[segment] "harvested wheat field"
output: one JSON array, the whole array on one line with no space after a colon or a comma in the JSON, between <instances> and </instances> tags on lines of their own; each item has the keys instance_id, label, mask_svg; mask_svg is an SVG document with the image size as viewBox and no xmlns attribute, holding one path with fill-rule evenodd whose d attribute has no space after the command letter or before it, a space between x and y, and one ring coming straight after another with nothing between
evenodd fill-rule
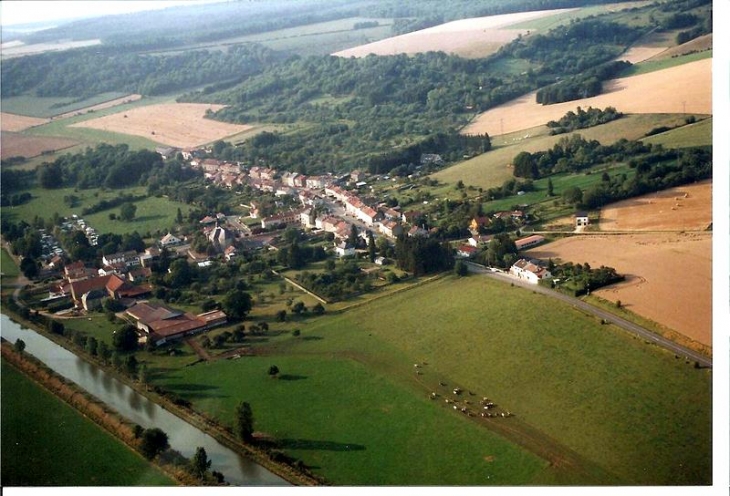
<instances>
[{"instance_id":1,"label":"harvested wheat field","mask_svg":"<svg viewBox=\"0 0 730 496\"><path fill-rule=\"evenodd\" d=\"M634 313L665 326L705 345L712 346L712 235L708 233L638 233L634 234L596 235L582 235L565 238L528 252L531 257L565 262L588 263L593 267L610 266L626 276L626 281L594 292L597 296L613 302L620 300L623 306Z\"/></svg>"},{"instance_id":2,"label":"harvested wheat field","mask_svg":"<svg viewBox=\"0 0 730 496\"><path fill-rule=\"evenodd\" d=\"M5 132L19 132L29 128L45 124L45 123L49 122L49 119L32 117L2 112L0 115L0 131Z\"/></svg>"},{"instance_id":3,"label":"harvested wheat field","mask_svg":"<svg viewBox=\"0 0 730 496\"><path fill-rule=\"evenodd\" d=\"M406 34L385 39L334 53L333 55L343 57L364 57L369 54L384 55L423 53L430 51L441 51L467 57L482 57L497 51L499 47L522 35L528 34L528 29L508 29L511 25L543 17L555 15L577 9L557 9L551 10L527 12L459 20Z\"/></svg>"},{"instance_id":4,"label":"harvested wheat field","mask_svg":"<svg viewBox=\"0 0 730 496\"><path fill-rule=\"evenodd\" d=\"M712 59L708 58L658 71L630 77L617 79L606 83L604 93L595 97L550 105L537 104L533 92L483 113L461 131L465 134L488 134L492 136L513 132L546 124L549 120L557 120L569 111L574 111L576 106L602 108L613 106L620 112L637 114L654 113L680 113L712 115Z\"/></svg>"},{"instance_id":5,"label":"harvested wheat field","mask_svg":"<svg viewBox=\"0 0 730 496\"><path fill-rule=\"evenodd\" d=\"M712 222L712 182L708 180L702 182L671 189L611 204L601 210L600 219L600 230L605 231L679 231L706 230Z\"/></svg>"},{"instance_id":6,"label":"harvested wheat field","mask_svg":"<svg viewBox=\"0 0 730 496\"><path fill-rule=\"evenodd\" d=\"M666 51L668 47L633 46L615 60L622 60L630 62L631 64L635 64L656 56Z\"/></svg>"},{"instance_id":7,"label":"harvested wheat field","mask_svg":"<svg viewBox=\"0 0 730 496\"><path fill-rule=\"evenodd\" d=\"M55 137L29 136L15 133L3 132L0 136L0 158L4 159L21 156L27 158L37 157L45 152L49 153L68 148L78 144L78 141L67 138Z\"/></svg>"},{"instance_id":8,"label":"harvested wheat field","mask_svg":"<svg viewBox=\"0 0 730 496\"><path fill-rule=\"evenodd\" d=\"M224 107L223 105L180 103L171 103L140 107L75 124L70 127L83 127L144 137L159 143L180 148L200 146L251 129L253 126L229 124L205 118L206 110L216 111Z\"/></svg>"}]
</instances>

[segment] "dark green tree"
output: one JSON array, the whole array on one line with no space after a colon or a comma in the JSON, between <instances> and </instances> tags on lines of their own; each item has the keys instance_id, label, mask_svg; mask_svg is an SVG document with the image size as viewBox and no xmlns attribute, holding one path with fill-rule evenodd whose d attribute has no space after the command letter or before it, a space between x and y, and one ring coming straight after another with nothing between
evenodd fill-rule
<instances>
[{"instance_id":1,"label":"dark green tree","mask_svg":"<svg viewBox=\"0 0 730 496\"><path fill-rule=\"evenodd\" d=\"M137 208L135 204L130 202L122 205L120 209L120 214L119 216L121 220L128 222L134 220L136 214Z\"/></svg>"},{"instance_id":2,"label":"dark green tree","mask_svg":"<svg viewBox=\"0 0 730 496\"><path fill-rule=\"evenodd\" d=\"M143 455L150 460L169 447L169 441L168 436L165 432L158 428L153 428L151 429L146 429L143 433L140 448Z\"/></svg>"},{"instance_id":3,"label":"dark green tree","mask_svg":"<svg viewBox=\"0 0 730 496\"><path fill-rule=\"evenodd\" d=\"M17 339L13 346L14 350L19 354L23 354L24 350L25 350L26 346L25 342L21 339Z\"/></svg>"},{"instance_id":4,"label":"dark green tree","mask_svg":"<svg viewBox=\"0 0 730 496\"><path fill-rule=\"evenodd\" d=\"M370 262L372 263L375 261L377 249L372 231L368 230L368 253Z\"/></svg>"},{"instance_id":5,"label":"dark green tree","mask_svg":"<svg viewBox=\"0 0 730 496\"><path fill-rule=\"evenodd\" d=\"M462 260L459 260L455 262L454 269L456 275L460 277L465 277L468 273L468 267L466 263Z\"/></svg>"},{"instance_id":6,"label":"dark green tree","mask_svg":"<svg viewBox=\"0 0 730 496\"><path fill-rule=\"evenodd\" d=\"M269 368L268 373L270 376L275 378L279 373L280 372L279 368L275 365L271 365Z\"/></svg>"},{"instance_id":7,"label":"dark green tree","mask_svg":"<svg viewBox=\"0 0 730 496\"><path fill-rule=\"evenodd\" d=\"M131 325L127 325L115 331L113 335L112 344L116 350L125 352L129 351L133 351L137 349L138 339L135 327Z\"/></svg>"},{"instance_id":8,"label":"dark green tree","mask_svg":"<svg viewBox=\"0 0 730 496\"><path fill-rule=\"evenodd\" d=\"M252 300L250 294L246 292L238 290L232 290L226 294L222 302L222 308L228 317L234 320L243 320L252 308Z\"/></svg>"},{"instance_id":9,"label":"dark green tree","mask_svg":"<svg viewBox=\"0 0 730 496\"><path fill-rule=\"evenodd\" d=\"M211 465L211 460L208 459L206 451L203 447L197 447L196 451L191 461L191 473L202 480Z\"/></svg>"},{"instance_id":10,"label":"dark green tree","mask_svg":"<svg viewBox=\"0 0 730 496\"><path fill-rule=\"evenodd\" d=\"M253 438L253 432L254 420L252 410L250 404L247 402L241 402L236 409L236 420L235 425L236 431L240 439L246 442L250 442Z\"/></svg>"}]
</instances>

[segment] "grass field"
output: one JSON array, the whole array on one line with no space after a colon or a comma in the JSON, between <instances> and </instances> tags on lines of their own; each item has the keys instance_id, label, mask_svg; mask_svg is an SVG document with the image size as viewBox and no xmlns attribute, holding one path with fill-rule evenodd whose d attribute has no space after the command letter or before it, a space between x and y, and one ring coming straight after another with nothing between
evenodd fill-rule
<instances>
[{"instance_id":1,"label":"grass field","mask_svg":"<svg viewBox=\"0 0 730 496\"><path fill-rule=\"evenodd\" d=\"M282 335L258 347L258 356L158 372L156 382L191 400L200 409L229 424L236 404L244 399L252 404L258 428L282 440L286 451L312 465L328 479L340 484L678 484L710 484L711 408L710 371L696 370L668 354L545 297L474 276L464 279L446 278L337 315L321 317L302 324L302 336ZM513 424L489 424L483 419L468 419L442 402L455 385L474 392L473 402L485 395L517 417L498 420ZM570 466L547 468L491 438L490 429L549 457L570 452L574 458ZM270 364L276 364L284 376L274 381L265 374ZM455 446L465 465L451 469ZM426 399L431 390L442 394L437 402ZM423 363L421 375L415 375L412 363ZM508 460L512 468L498 466L498 460ZM404 445L419 461L405 455ZM479 465L485 459L495 460L486 467ZM498 478L484 480L485 474L493 474ZM303 421L291 422L292 415Z\"/></svg>"},{"instance_id":2,"label":"grass field","mask_svg":"<svg viewBox=\"0 0 730 496\"><path fill-rule=\"evenodd\" d=\"M683 64L697 61L713 57L713 50L707 50L697 53L693 53L675 57L658 60L647 60L633 65L624 73L622 73L622 77L634 76L662 70L678 66Z\"/></svg>"},{"instance_id":3,"label":"grass field","mask_svg":"<svg viewBox=\"0 0 730 496\"><path fill-rule=\"evenodd\" d=\"M173 481L108 433L57 398L35 384L3 361L2 366L2 486L153 486L176 485Z\"/></svg>"},{"instance_id":4,"label":"grass field","mask_svg":"<svg viewBox=\"0 0 730 496\"><path fill-rule=\"evenodd\" d=\"M13 278L17 277L20 273L19 269L10 255L4 247L0 252L0 271L4 278Z\"/></svg>"},{"instance_id":5,"label":"grass field","mask_svg":"<svg viewBox=\"0 0 730 496\"><path fill-rule=\"evenodd\" d=\"M104 93L82 100L70 97L61 98L51 97L20 96L1 99L3 111L20 115L24 115L34 117L50 117L74 111L102 103L111 100L125 96L127 93L117 92Z\"/></svg>"},{"instance_id":6,"label":"grass field","mask_svg":"<svg viewBox=\"0 0 730 496\"><path fill-rule=\"evenodd\" d=\"M680 148L694 146L713 146L713 122L712 118L707 118L695 123L642 139L644 143L659 144L667 148Z\"/></svg>"},{"instance_id":7,"label":"grass field","mask_svg":"<svg viewBox=\"0 0 730 496\"><path fill-rule=\"evenodd\" d=\"M102 200L115 198L120 194L119 190L101 190L97 188L77 191L73 188L64 188L49 190L34 188L29 191L34 199L20 207L2 207L2 215L15 222L23 220L30 223L36 215L50 219L55 211L66 218L74 214L84 218L98 233L113 232L119 234L130 233L136 231L143 235L148 232L155 236L158 231L162 235L167 234L167 229L174 225L178 207L185 217L189 211L191 206L162 197L148 197L143 200L134 202L137 207L135 219L130 222L109 219L110 212L119 215L119 207L84 216L81 212L83 208L92 206ZM62 200L67 195L75 195L80 199L77 207L71 208ZM124 188L123 193L131 195L146 195L146 188Z\"/></svg>"}]
</instances>

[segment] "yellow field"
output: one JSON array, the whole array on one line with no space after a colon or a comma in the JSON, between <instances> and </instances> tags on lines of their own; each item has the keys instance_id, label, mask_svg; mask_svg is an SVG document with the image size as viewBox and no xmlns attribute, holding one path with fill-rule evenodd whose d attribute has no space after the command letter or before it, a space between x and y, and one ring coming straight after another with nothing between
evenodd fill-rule
<instances>
[{"instance_id":1,"label":"yellow field","mask_svg":"<svg viewBox=\"0 0 730 496\"><path fill-rule=\"evenodd\" d=\"M513 132L542 125L551 120L558 120L569 111L575 111L576 106L600 108L611 106L624 113L680 113L712 115L712 59L708 58L674 67L641 75L618 79L608 82L604 93L595 97L551 105L536 104L534 92L483 113L462 130L463 134L488 134L492 136Z\"/></svg>"},{"instance_id":2,"label":"yellow field","mask_svg":"<svg viewBox=\"0 0 730 496\"><path fill-rule=\"evenodd\" d=\"M19 132L29 128L41 125L49 122L49 119L25 116L3 112L0 112L0 131L7 132Z\"/></svg>"},{"instance_id":3,"label":"yellow field","mask_svg":"<svg viewBox=\"0 0 730 496\"><path fill-rule=\"evenodd\" d=\"M468 57L483 57L494 52L501 46L522 35L530 33L528 29L509 29L509 26L538 18L555 15L577 9L559 9L555 10L527 12L458 20L418 31L382 40L334 53L335 56L348 57L364 57L369 54L384 55L423 53L430 51L440 51Z\"/></svg>"},{"instance_id":4,"label":"yellow field","mask_svg":"<svg viewBox=\"0 0 730 496\"><path fill-rule=\"evenodd\" d=\"M249 130L253 126L229 124L205 118L206 110L216 111L224 107L220 105L180 103L171 103L145 106L75 124L70 127L82 127L145 137L166 145L182 148L199 146Z\"/></svg>"}]
</instances>

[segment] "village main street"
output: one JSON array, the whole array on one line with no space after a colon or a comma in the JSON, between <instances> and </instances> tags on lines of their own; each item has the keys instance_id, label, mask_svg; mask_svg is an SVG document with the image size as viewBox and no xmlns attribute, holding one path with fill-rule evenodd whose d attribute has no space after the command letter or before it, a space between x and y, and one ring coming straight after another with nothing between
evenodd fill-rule
<instances>
[{"instance_id":1,"label":"village main street","mask_svg":"<svg viewBox=\"0 0 730 496\"><path fill-rule=\"evenodd\" d=\"M597 317L607 322L615 325L631 333L648 342L664 348L680 357L697 362L701 367L712 367L712 359L706 356L682 346L668 339L654 333L634 323L589 304L579 299L542 286L525 282L500 271L494 271L475 263L466 261L470 273L481 274L504 283L509 283L560 300L571 305L579 310Z\"/></svg>"}]
</instances>

